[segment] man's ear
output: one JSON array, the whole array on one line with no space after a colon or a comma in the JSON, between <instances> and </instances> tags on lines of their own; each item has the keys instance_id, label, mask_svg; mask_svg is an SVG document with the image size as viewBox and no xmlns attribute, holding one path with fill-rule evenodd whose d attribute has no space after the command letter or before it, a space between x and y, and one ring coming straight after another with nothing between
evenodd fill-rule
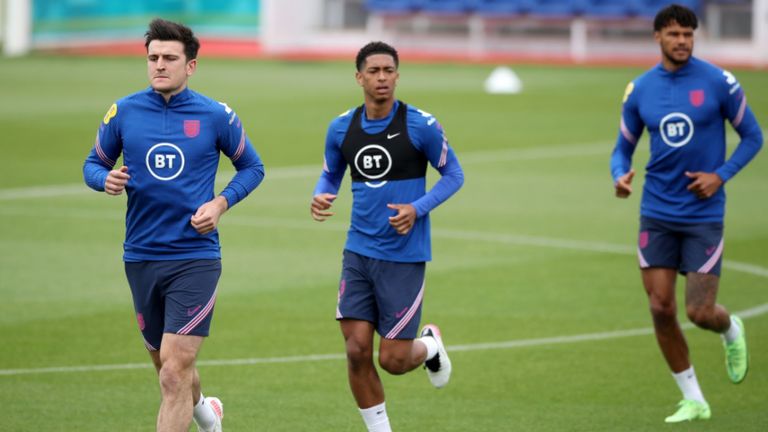
<instances>
[{"instance_id":1,"label":"man's ear","mask_svg":"<svg viewBox=\"0 0 768 432\"><path fill-rule=\"evenodd\" d=\"M187 76L192 76L193 74L196 70L197 63L197 59L194 59L187 62L186 69Z\"/></svg>"}]
</instances>

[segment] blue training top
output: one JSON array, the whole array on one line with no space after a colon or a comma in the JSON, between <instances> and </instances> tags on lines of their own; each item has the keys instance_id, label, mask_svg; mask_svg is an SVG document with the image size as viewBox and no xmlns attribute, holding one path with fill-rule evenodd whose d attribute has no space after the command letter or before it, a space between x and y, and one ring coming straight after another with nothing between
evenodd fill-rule
<instances>
[{"instance_id":1,"label":"blue training top","mask_svg":"<svg viewBox=\"0 0 768 432\"><path fill-rule=\"evenodd\" d=\"M126 232L124 247L124 260L128 262L188 259L219 259L220 255L218 231L201 236L191 225L190 220L200 206L214 198L214 182L221 152L231 159L237 173L221 193L230 207L246 197L264 178L264 169L260 158L247 137L238 116L225 104L217 102L187 88L167 101L151 87L121 99L112 105L99 128L94 146L85 162L83 170L86 184L97 191L103 191L106 179L121 153L131 177L126 186L127 197Z\"/></svg>"},{"instance_id":2,"label":"blue training top","mask_svg":"<svg viewBox=\"0 0 768 432\"><path fill-rule=\"evenodd\" d=\"M410 106L400 111L401 102L397 100L386 119L368 120L363 107L349 110L332 121L327 131L324 167L313 194L327 193L336 194L340 187L347 165L351 165L353 199L351 221L345 248L367 257L396 262L422 262L431 260L431 245L429 212L447 199L462 186L464 178L462 169L446 138L443 128L431 114ZM388 218L397 214L396 210L388 209L386 204L412 204L418 213L413 229L406 235L400 235L389 224ZM441 178L427 194L425 173L427 161L441 174ZM345 157L343 145L353 146L347 139L365 141L356 144L361 147L351 160ZM423 158L424 170L415 169L414 156ZM400 129L401 119L395 114L403 112L406 126L405 130ZM359 127L351 127L353 118L359 118ZM362 176L362 181L355 180L356 175Z\"/></svg>"},{"instance_id":3,"label":"blue training top","mask_svg":"<svg viewBox=\"0 0 768 432\"><path fill-rule=\"evenodd\" d=\"M660 64L643 74L628 85L625 93L619 134L611 159L611 173L615 182L630 170L632 156L645 126L650 134L650 159L646 167L645 181L640 213L644 216L675 222L723 222L725 207L725 191L722 187L709 199L700 199L686 188L693 180L685 176L686 171L715 173L726 183L759 152L763 142L762 132L747 102L743 89L732 74L692 56L685 65L675 72L669 72ZM725 119L730 122L742 139L730 158L726 161Z\"/></svg>"}]
</instances>

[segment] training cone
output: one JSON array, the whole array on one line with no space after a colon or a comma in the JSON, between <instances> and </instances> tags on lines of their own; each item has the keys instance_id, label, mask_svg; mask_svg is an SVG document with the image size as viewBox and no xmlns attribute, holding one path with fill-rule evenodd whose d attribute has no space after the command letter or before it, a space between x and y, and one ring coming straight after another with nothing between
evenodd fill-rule
<instances>
[{"instance_id":1,"label":"training cone","mask_svg":"<svg viewBox=\"0 0 768 432\"><path fill-rule=\"evenodd\" d=\"M504 66L500 66L493 70L493 71L486 80L484 85L486 93L495 94L516 94L522 92L522 82L515 72L511 68Z\"/></svg>"}]
</instances>

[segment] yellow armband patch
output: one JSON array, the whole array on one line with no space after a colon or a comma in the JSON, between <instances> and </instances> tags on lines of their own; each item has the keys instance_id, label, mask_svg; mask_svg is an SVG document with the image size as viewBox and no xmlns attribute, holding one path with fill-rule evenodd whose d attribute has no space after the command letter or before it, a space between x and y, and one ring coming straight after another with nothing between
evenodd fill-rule
<instances>
[{"instance_id":1,"label":"yellow armband patch","mask_svg":"<svg viewBox=\"0 0 768 432\"><path fill-rule=\"evenodd\" d=\"M625 103L633 91L634 89L634 82L630 82L627 86L623 97L622 103Z\"/></svg>"},{"instance_id":2,"label":"yellow armband patch","mask_svg":"<svg viewBox=\"0 0 768 432\"><path fill-rule=\"evenodd\" d=\"M105 115L103 121L103 122L106 126L110 121L110 120L116 116L117 112L117 106L116 104L112 104L108 111Z\"/></svg>"}]
</instances>

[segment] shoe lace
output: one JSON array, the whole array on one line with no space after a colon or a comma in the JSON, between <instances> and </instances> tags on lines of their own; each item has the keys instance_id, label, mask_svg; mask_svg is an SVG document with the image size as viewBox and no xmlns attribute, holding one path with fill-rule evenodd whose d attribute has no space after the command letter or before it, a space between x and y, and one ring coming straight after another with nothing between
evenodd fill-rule
<instances>
[{"instance_id":1,"label":"shoe lace","mask_svg":"<svg viewBox=\"0 0 768 432\"><path fill-rule=\"evenodd\" d=\"M726 350L728 358L731 362L735 361L739 361L743 360L743 356L744 352L740 345L736 342L726 345Z\"/></svg>"}]
</instances>

